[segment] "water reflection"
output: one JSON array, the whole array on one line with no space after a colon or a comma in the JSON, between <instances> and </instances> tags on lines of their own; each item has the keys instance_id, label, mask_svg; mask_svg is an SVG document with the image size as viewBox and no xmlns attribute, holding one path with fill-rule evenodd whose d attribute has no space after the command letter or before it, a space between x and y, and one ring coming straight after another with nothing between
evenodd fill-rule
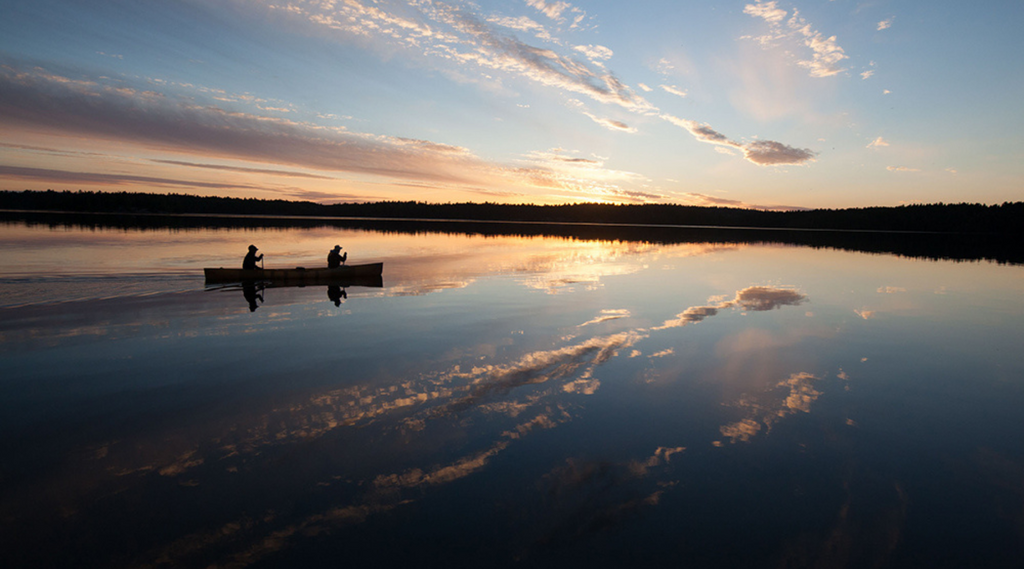
<instances>
[{"instance_id":1,"label":"water reflection","mask_svg":"<svg viewBox=\"0 0 1024 569\"><path fill-rule=\"evenodd\" d=\"M246 282L242 284L243 295L249 307L250 312L254 312L259 307L257 302L262 303L264 299L261 293L264 287L263 283Z\"/></svg>"},{"instance_id":2,"label":"water reflection","mask_svg":"<svg viewBox=\"0 0 1024 569\"><path fill-rule=\"evenodd\" d=\"M700 322L709 317L717 315L721 309L738 307L743 310L762 311L767 311L786 306L794 306L803 303L807 297L798 291L791 288L779 288L763 286L753 286L736 292L735 297L729 301L718 298L708 299L713 304L702 306L693 306L676 315L674 319L666 321L660 326L654 329L663 329L684 326L688 324Z\"/></svg>"},{"instance_id":3,"label":"water reflection","mask_svg":"<svg viewBox=\"0 0 1024 569\"><path fill-rule=\"evenodd\" d=\"M292 283L279 283L264 281L244 281L236 284L207 286L207 290L213 292L222 292L226 290L241 289L245 302L248 306L250 312L255 312L265 301L265 297L268 293L268 289L287 287L300 288L318 288L322 286L314 282ZM380 288L384 286L380 276L363 278L348 278L343 281L337 281L326 285L327 298L338 308L348 299L348 288L354 287Z\"/></svg>"},{"instance_id":4,"label":"water reflection","mask_svg":"<svg viewBox=\"0 0 1024 569\"><path fill-rule=\"evenodd\" d=\"M1024 462L1024 447L1005 433L1019 432L1024 370L1018 321L1024 284L1018 267L929 263L780 246L594 242L548 239L344 235L366 251L390 251L388 286L237 287L205 290L197 279L188 291L53 304L29 302L1 309L0 344L5 372L0 410L1 456L0 523L6 557L15 565L172 566L320 566L334 563L423 566L694 565L711 566L917 564L1019 558L1024 494L1012 481ZM315 233L282 237L296 259L343 238ZM889 317L864 320L853 311L867 308ZM938 539L945 527L969 536L960 540ZM983 531L988 548L972 545Z\"/></svg>"},{"instance_id":5,"label":"water reflection","mask_svg":"<svg viewBox=\"0 0 1024 569\"><path fill-rule=\"evenodd\" d=\"M327 288L327 296L336 306L340 306L347 298L347 293L344 287L336 285L329 285Z\"/></svg>"}]
</instances>

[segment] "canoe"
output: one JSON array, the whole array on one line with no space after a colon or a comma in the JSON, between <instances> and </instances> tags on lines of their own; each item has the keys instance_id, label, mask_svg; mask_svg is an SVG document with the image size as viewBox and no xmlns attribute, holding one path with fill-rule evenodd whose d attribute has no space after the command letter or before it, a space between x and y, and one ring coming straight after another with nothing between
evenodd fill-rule
<instances>
[{"instance_id":1,"label":"canoe","mask_svg":"<svg viewBox=\"0 0 1024 569\"><path fill-rule=\"evenodd\" d=\"M205 279L207 283L225 283L249 281L291 283L299 284L342 283L374 279L379 280L382 273L383 263L372 263L359 265L346 265L336 268L311 268L299 267L284 269L277 269L273 268L248 270L244 269L218 268L204 268Z\"/></svg>"}]
</instances>

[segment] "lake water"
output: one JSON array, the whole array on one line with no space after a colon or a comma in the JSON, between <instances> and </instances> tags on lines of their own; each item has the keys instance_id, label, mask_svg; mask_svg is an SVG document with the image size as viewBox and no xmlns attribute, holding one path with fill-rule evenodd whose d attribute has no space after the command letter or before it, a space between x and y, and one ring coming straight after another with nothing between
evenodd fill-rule
<instances>
[{"instance_id":1,"label":"lake water","mask_svg":"<svg viewBox=\"0 0 1024 569\"><path fill-rule=\"evenodd\" d=\"M1020 567L1024 549L1024 266L983 260L955 261L737 239L665 240L579 238L518 232L429 231L429 224L374 230L340 226L147 228L6 221L0 225L0 554L8 567L576 567ZM324 287L244 289L203 286L202 267L239 265L249 243L259 245L267 267L319 266L335 243L343 246L351 263L384 261L383 287L349 287L344 298Z\"/></svg>"}]
</instances>

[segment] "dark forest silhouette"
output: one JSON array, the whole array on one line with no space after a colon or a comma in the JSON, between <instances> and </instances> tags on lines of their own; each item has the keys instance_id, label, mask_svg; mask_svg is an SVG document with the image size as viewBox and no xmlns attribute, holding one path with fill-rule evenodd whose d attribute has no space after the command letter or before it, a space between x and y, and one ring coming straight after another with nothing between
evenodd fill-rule
<instances>
[{"instance_id":1,"label":"dark forest silhouette","mask_svg":"<svg viewBox=\"0 0 1024 569\"><path fill-rule=\"evenodd\" d=\"M170 194L47 190L49 191L0 192L0 209L132 214L300 216L307 217L539 222L560 223L708 226L760 228L1006 234L1024 234L1024 202L1008 202L997 205L969 204L936 204L840 209L821 209L783 212L734 208L651 204L616 205L606 204L514 205L487 203L457 203L435 204L412 202L343 203L326 205L305 201L267 200Z\"/></svg>"}]
</instances>

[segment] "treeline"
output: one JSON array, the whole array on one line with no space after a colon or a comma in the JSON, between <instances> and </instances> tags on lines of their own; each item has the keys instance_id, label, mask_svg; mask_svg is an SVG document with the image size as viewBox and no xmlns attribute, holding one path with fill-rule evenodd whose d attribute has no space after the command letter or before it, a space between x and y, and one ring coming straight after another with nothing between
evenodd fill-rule
<instances>
[{"instance_id":1,"label":"treeline","mask_svg":"<svg viewBox=\"0 0 1024 569\"><path fill-rule=\"evenodd\" d=\"M514 205L487 203L461 203L431 204L411 201L403 202L346 203L326 205L306 201L266 200L247 198L206 197L180 194L131 193L130 192L51 191L0 192L0 209L135 214L298 216L443 220L518 221L526 222L741 227L783 229L905 231L954 233L1024 234L1024 202L1008 202L997 205L969 204L937 204L841 209L823 209L783 212L731 208L652 204L634 205L587 204L548 205Z\"/></svg>"}]
</instances>

